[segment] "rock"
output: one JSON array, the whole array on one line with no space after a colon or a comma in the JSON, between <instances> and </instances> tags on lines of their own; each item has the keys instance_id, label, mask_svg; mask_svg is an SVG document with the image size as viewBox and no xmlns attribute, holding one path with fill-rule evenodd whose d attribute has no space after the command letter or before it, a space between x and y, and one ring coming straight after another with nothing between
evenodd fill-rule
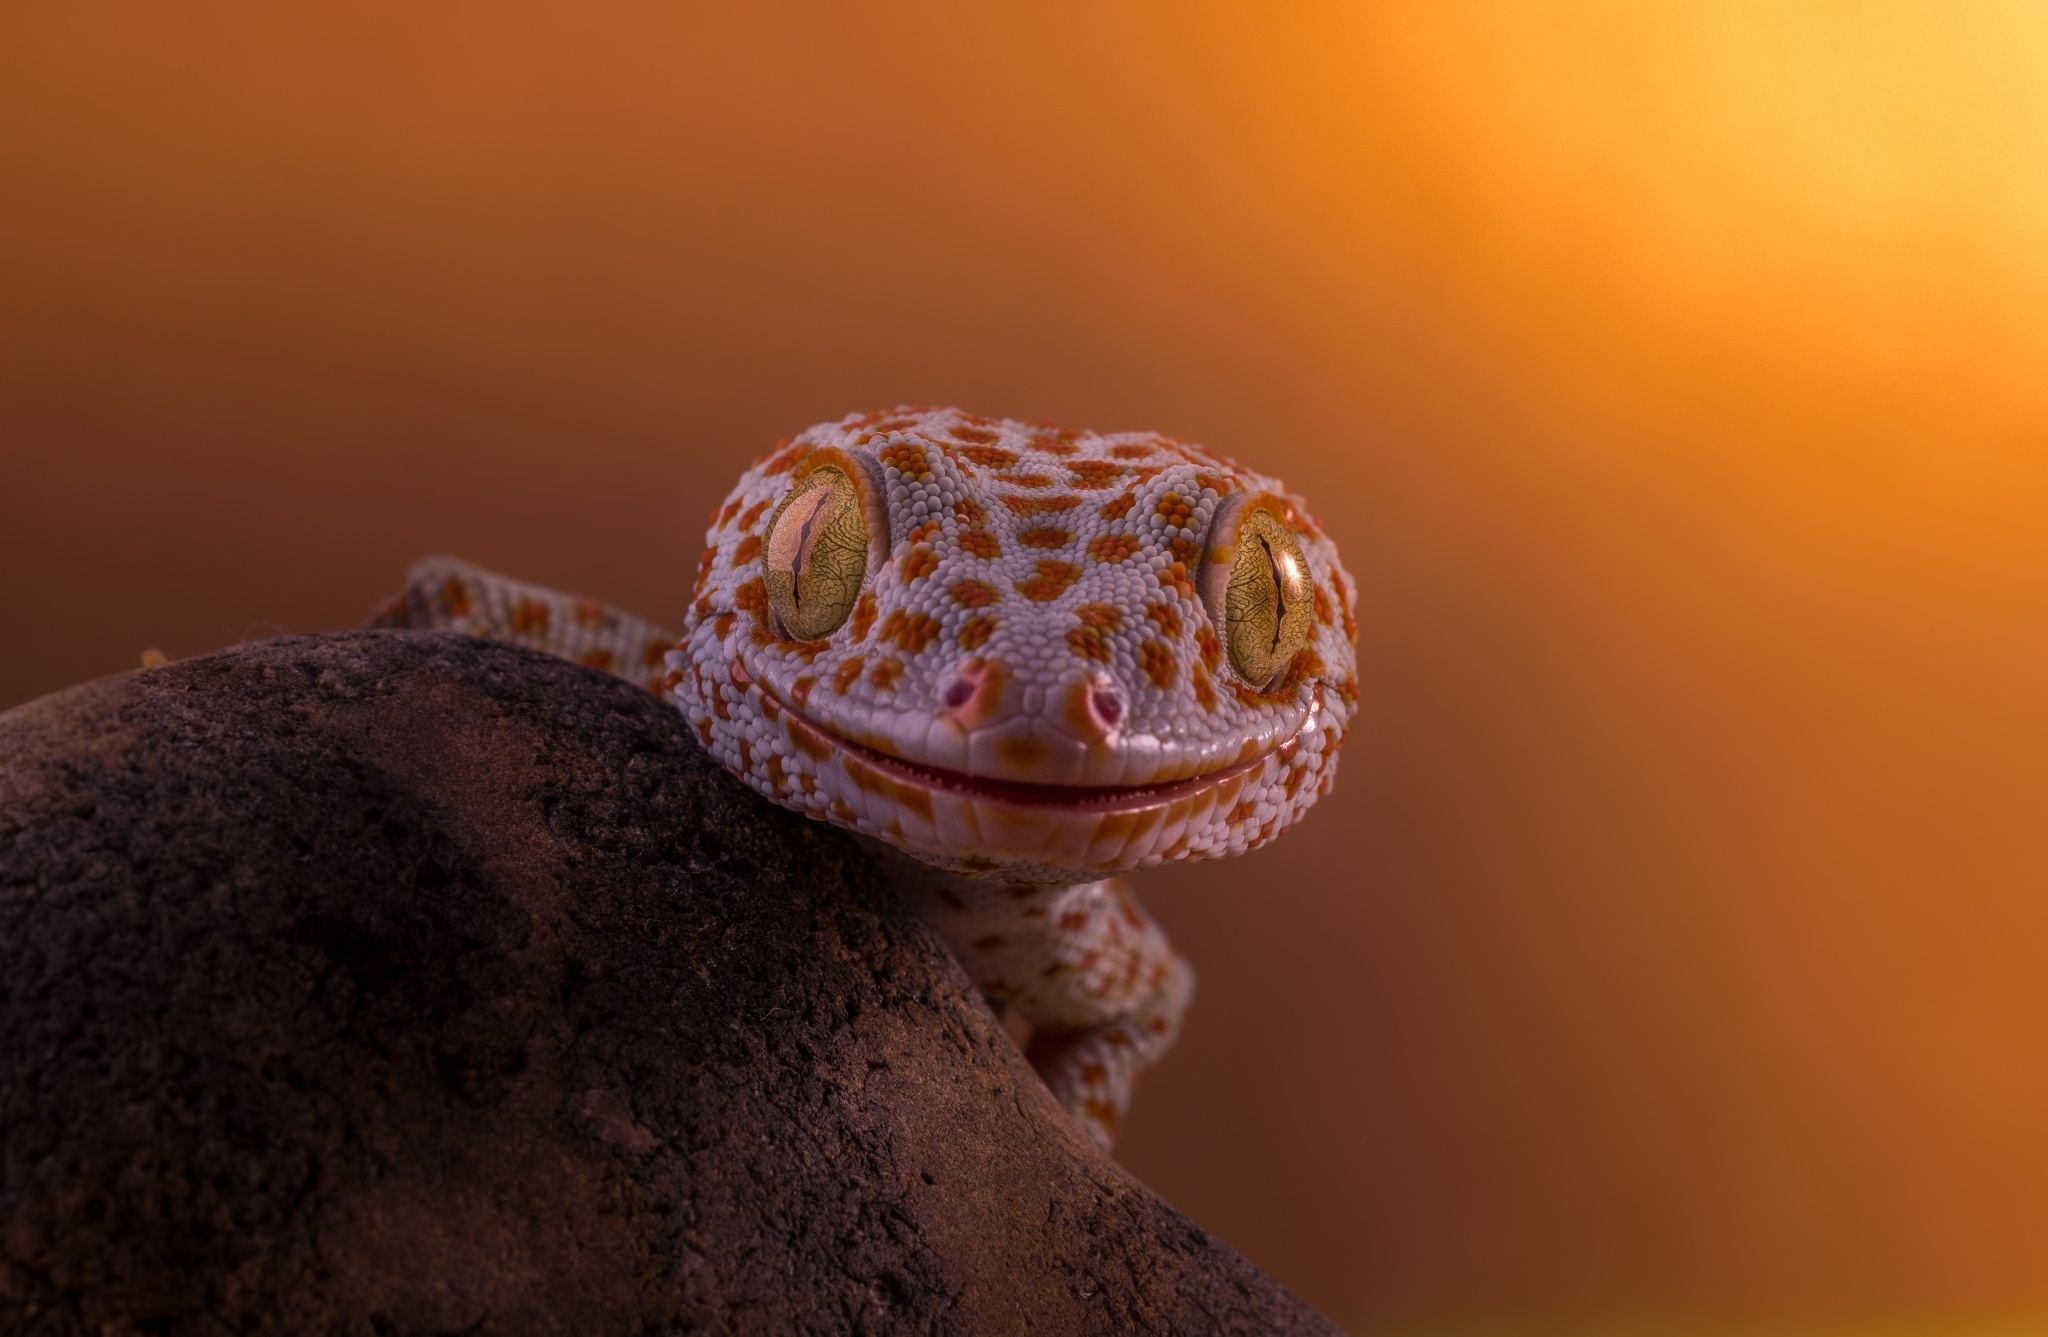
<instances>
[{"instance_id":1,"label":"rock","mask_svg":"<svg viewBox=\"0 0 2048 1337\"><path fill-rule=\"evenodd\" d=\"M1334 1332L1324 1319L1158 1199L1076 1135L958 968L841 834L763 803L700 753L673 710L615 678L513 648L428 632L364 632L276 640L90 684L0 715L0 1326L15 1333Z\"/></svg>"}]
</instances>

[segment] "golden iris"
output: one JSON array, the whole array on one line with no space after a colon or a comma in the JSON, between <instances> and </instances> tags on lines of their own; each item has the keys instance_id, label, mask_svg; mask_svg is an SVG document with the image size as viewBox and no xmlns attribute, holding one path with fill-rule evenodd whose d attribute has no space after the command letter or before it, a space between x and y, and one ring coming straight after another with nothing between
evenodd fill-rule
<instances>
[{"instance_id":1,"label":"golden iris","mask_svg":"<svg viewBox=\"0 0 2048 1337\"><path fill-rule=\"evenodd\" d=\"M771 520L766 543L767 587L771 606L786 637L808 642L828 636L843 624L854 605L866 573L869 539L867 524L858 493L849 478L837 468L822 465L809 473L782 502Z\"/></svg>"},{"instance_id":2,"label":"golden iris","mask_svg":"<svg viewBox=\"0 0 2048 1337\"><path fill-rule=\"evenodd\" d=\"M1267 690L1278 680L1312 633L1314 619L1309 570L1294 535L1269 512L1255 509L1245 516L1237 536L1236 553L1224 599L1226 641L1231 665L1246 682L1260 690Z\"/></svg>"}]
</instances>

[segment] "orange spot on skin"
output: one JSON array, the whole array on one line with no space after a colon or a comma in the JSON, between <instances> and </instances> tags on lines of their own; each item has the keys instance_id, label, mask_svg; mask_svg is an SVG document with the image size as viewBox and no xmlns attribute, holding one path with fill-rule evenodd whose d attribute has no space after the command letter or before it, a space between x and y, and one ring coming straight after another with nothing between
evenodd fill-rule
<instances>
[{"instance_id":1,"label":"orange spot on skin","mask_svg":"<svg viewBox=\"0 0 2048 1337\"><path fill-rule=\"evenodd\" d=\"M984 426L963 425L957 424L948 429L950 435L958 441L972 445L990 445L1000 439L999 433Z\"/></svg>"},{"instance_id":2,"label":"orange spot on skin","mask_svg":"<svg viewBox=\"0 0 2048 1337\"><path fill-rule=\"evenodd\" d=\"M971 498L963 497L954 504L955 517L960 523L970 526L978 526L985 522L987 515L985 508Z\"/></svg>"},{"instance_id":3,"label":"orange spot on skin","mask_svg":"<svg viewBox=\"0 0 2048 1337\"><path fill-rule=\"evenodd\" d=\"M1042 526L1023 531L1017 535L1018 541L1028 548L1044 550L1056 549L1065 546L1073 541L1073 535L1070 531L1056 527Z\"/></svg>"},{"instance_id":4,"label":"orange spot on skin","mask_svg":"<svg viewBox=\"0 0 2048 1337\"><path fill-rule=\"evenodd\" d=\"M797 678L791 685L790 694L792 698L799 707L806 706L809 696L816 684L816 679L808 674Z\"/></svg>"},{"instance_id":5,"label":"orange spot on skin","mask_svg":"<svg viewBox=\"0 0 2048 1337\"><path fill-rule=\"evenodd\" d=\"M870 682L878 691L893 691L896 683L901 677L905 667L901 660L891 657L875 663L869 675Z\"/></svg>"},{"instance_id":6,"label":"orange spot on skin","mask_svg":"<svg viewBox=\"0 0 2048 1337\"><path fill-rule=\"evenodd\" d=\"M1176 492L1168 491L1162 495L1156 506L1156 513L1174 526L1185 526L1191 517L1191 508L1188 502L1182 499Z\"/></svg>"},{"instance_id":7,"label":"orange spot on skin","mask_svg":"<svg viewBox=\"0 0 2048 1337\"><path fill-rule=\"evenodd\" d=\"M822 762L831 755L831 740L811 726L811 722L792 711L782 715L782 731L788 735L788 744L815 762Z\"/></svg>"},{"instance_id":8,"label":"orange spot on skin","mask_svg":"<svg viewBox=\"0 0 2048 1337\"><path fill-rule=\"evenodd\" d=\"M938 569L939 560L929 547L921 545L913 548L901 561L902 582L907 584L927 576Z\"/></svg>"},{"instance_id":9,"label":"orange spot on skin","mask_svg":"<svg viewBox=\"0 0 2048 1337\"><path fill-rule=\"evenodd\" d=\"M1019 458L1014 452L989 445L968 445L962 452L970 460L989 469L1005 470L1014 466ZM957 429L952 435L959 436Z\"/></svg>"},{"instance_id":10,"label":"orange spot on skin","mask_svg":"<svg viewBox=\"0 0 2048 1337\"><path fill-rule=\"evenodd\" d=\"M934 617L920 613L906 613L900 609L891 611L883 621L878 638L885 643L893 641L908 654L921 653L938 634L941 625Z\"/></svg>"},{"instance_id":11,"label":"orange spot on skin","mask_svg":"<svg viewBox=\"0 0 2048 1337\"><path fill-rule=\"evenodd\" d=\"M914 546L927 543L938 535L941 531L941 527L937 521L932 519L928 519L911 530L907 540Z\"/></svg>"},{"instance_id":12,"label":"orange spot on skin","mask_svg":"<svg viewBox=\"0 0 2048 1337\"><path fill-rule=\"evenodd\" d=\"M1088 544L1088 556L1096 561L1112 564L1119 563L1141 551L1141 544L1135 536L1121 533L1109 533L1100 535Z\"/></svg>"},{"instance_id":13,"label":"orange spot on skin","mask_svg":"<svg viewBox=\"0 0 2048 1337\"><path fill-rule=\"evenodd\" d=\"M998 620L992 616L983 615L969 618L962 628L958 636L958 643L963 650L972 651L979 649L987 642L997 625Z\"/></svg>"},{"instance_id":14,"label":"orange spot on skin","mask_svg":"<svg viewBox=\"0 0 2048 1337\"><path fill-rule=\"evenodd\" d=\"M737 619L733 612L726 612L718 615L713 624L715 635L722 640L728 637Z\"/></svg>"},{"instance_id":15,"label":"orange spot on skin","mask_svg":"<svg viewBox=\"0 0 2048 1337\"><path fill-rule=\"evenodd\" d=\"M877 615L877 604L873 593L870 589L862 594L856 604L852 620L853 639L858 642L866 639Z\"/></svg>"},{"instance_id":16,"label":"orange spot on skin","mask_svg":"<svg viewBox=\"0 0 2048 1337\"><path fill-rule=\"evenodd\" d=\"M1163 691L1170 687L1174 678L1176 665L1174 654L1168 646L1158 641L1147 641L1140 648L1140 664L1155 686Z\"/></svg>"},{"instance_id":17,"label":"orange spot on skin","mask_svg":"<svg viewBox=\"0 0 2048 1337\"><path fill-rule=\"evenodd\" d=\"M969 555L986 560L993 560L1000 556L1000 544L994 535L982 530L970 530L960 535L960 549Z\"/></svg>"},{"instance_id":18,"label":"orange spot on skin","mask_svg":"<svg viewBox=\"0 0 2048 1337\"><path fill-rule=\"evenodd\" d=\"M1192 563L1199 551L1197 542L1192 537L1178 536L1168 542L1168 551L1179 563Z\"/></svg>"},{"instance_id":19,"label":"orange spot on skin","mask_svg":"<svg viewBox=\"0 0 2048 1337\"><path fill-rule=\"evenodd\" d=\"M1075 610L1077 619L1085 626L1106 632L1114 631L1121 623L1121 612L1115 605L1098 602L1084 605Z\"/></svg>"},{"instance_id":20,"label":"orange spot on skin","mask_svg":"<svg viewBox=\"0 0 2048 1337\"><path fill-rule=\"evenodd\" d=\"M588 629L595 629L607 620L603 607L594 601L587 599L577 599L572 606L572 619L578 626Z\"/></svg>"},{"instance_id":21,"label":"orange spot on skin","mask_svg":"<svg viewBox=\"0 0 2048 1337\"><path fill-rule=\"evenodd\" d=\"M1216 698L1208 675L1202 665L1197 664L1191 668L1191 686L1197 702L1203 710L1212 712L1216 706Z\"/></svg>"},{"instance_id":22,"label":"orange spot on skin","mask_svg":"<svg viewBox=\"0 0 2048 1337\"><path fill-rule=\"evenodd\" d=\"M661 638L649 638L643 643L641 657L641 668L651 668L665 665L668 652L675 647Z\"/></svg>"},{"instance_id":23,"label":"orange spot on skin","mask_svg":"<svg viewBox=\"0 0 2048 1337\"><path fill-rule=\"evenodd\" d=\"M757 618L765 618L769 605L768 595L764 580L758 577L742 583L734 592L733 601L735 609L751 614Z\"/></svg>"},{"instance_id":24,"label":"orange spot on skin","mask_svg":"<svg viewBox=\"0 0 2048 1337\"><path fill-rule=\"evenodd\" d=\"M887 468L893 469L911 479L916 480L931 472L924 448L917 443L902 443L883 447L875 457Z\"/></svg>"},{"instance_id":25,"label":"orange spot on skin","mask_svg":"<svg viewBox=\"0 0 2048 1337\"><path fill-rule=\"evenodd\" d=\"M1077 581L1081 573L1081 568L1055 559L1042 559L1035 563L1036 575L1017 583L1016 588L1026 598L1035 602L1049 602L1056 599Z\"/></svg>"},{"instance_id":26,"label":"orange spot on skin","mask_svg":"<svg viewBox=\"0 0 2048 1337\"><path fill-rule=\"evenodd\" d=\"M440 591L441 601L447 615L451 618L461 618L469 615L472 605L468 591L464 583L457 577L451 576L444 581Z\"/></svg>"},{"instance_id":27,"label":"orange spot on skin","mask_svg":"<svg viewBox=\"0 0 2048 1337\"><path fill-rule=\"evenodd\" d=\"M856 815L849 805L840 799L834 799L830 805L829 812L843 823L850 826L855 824L857 820Z\"/></svg>"},{"instance_id":28,"label":"orange spot on skin","mask_svg":"<svg viewBox=\"0 0 2048 1337\"><path fill-rule=\"evenodd\" d=\"M1080 498L1072 494L1057 494L1043 497L1030 497L1006 495L1001 498L1004 505L1012 514L1025 518L1041 515L1059 514L1072 509L1080 504Z\"/></svg>"},{"instance_id":29,"label":"orange spot on skin","mask_svg":"<svg viewBox=\"0 0 2048 1337\"><path fill-rule=\"evenodd\" d=\"M1319 624L1327 626L1333 623L1333 613L1330 597L1321 584L1312 585L1312 596L1315 615Z\"/></svg>"},{"instance_id":30,"label":"orange spot on skin","mask_svg":"<svg viewBox=\"0 0 2048 1337\"><path fill-rule=\"evenodd\" d=\"M1357 636L1357 624L1350 608L1351 596L1342 575L1333 570L1331 574L1336 590L1338 608L1341 613L1343 630L1348 641L1355 641Z\"/></svg>"},{"instance_id":31,"label":"orange spot on skin","mask_svg":"<svg viewBox=\"0 0 2048 1337\"><path fill-rule=\"evenodd\" d=\"M1194 595L1194 587L1184 564L1177 561L1158 571L1157 578L1161 586L1183 597L1192 599Z\"/></svg>"},{"instance_id":32,"label":"orange spot on skin","mask_svg":"<svg viewBox=\"0 0 2048 1337\"><path fill-rule=\"evenodd\" d=\"M539 635L546 632L550 619L549 609L546 605L527 598L520 598L514 605L511 618L511 626L514 633L522 635Z\"/></svg>"},{"instance_id":33,"label":"orange spot on skin","mask_svg":"<svg viewBox=\"0 0 2048 1337\"><path fill-rule=\"evenodd\" d=\"M897 806L919 815L928 823L933 819L930 792L922 787L899 782L860 761L850 753L842 753L840 759L845 773L861 789L878 795Z\"/></svg>"},{"instance_id":34,"label":"orange spot on skin","mask_svg":"<svg viewBox=\"0 0 2048 1337\"><path fill-rule=\"evenodd\" d=\"M788 472L809 449L805 447L791 447L776 452L760 470L766 476L772 477Z\"/></svg>"},{"instance_id":35,"label":"orange spot on skin","mask_svg":"<svg viewBox=\"0 0 2048 1337\"><path fill-rule=\"evenodd\" d=\"M696 730L704 747L709 748L713 745L712 729L708 720L698 720L695 725Z\"/></svg>"},{"instance_id":36,"label":"orange spot on skin","mask_svg":"<svg viewBox=\"0 0 2048 1337\"><path fill-rule=\"evenodd\" d=\"M778 794L785 794L788 789L788 782L780 754L770 753L766 763L766 772L771 788Z\"/></svg>"},{"instance_id":37,"label":"orange spot on skin","mask_svg":"<svg viewBox=\"0 0 2048 1337\"><path fill-rule=\"evenodd\" d=\"M616 658L611 651L603 649L593 649L577 655L576 663L610 673L615 668Z\"/></svg>"},{"instance_id":38,"label":"orange spot on skin","mask_svg":"<svg viewBox=\"0 0 2048 1337\"><path fill-rule=\"evenodd\" d=\"M1127 491L1104 505L1099 511L1104 520L1114 520L1122 518L1134 508L1135 496L1133 492Z\"/></svg>"},{"instance_id":39,"label":"orange spot on skin","mask_svg":"<svg viewBox=\"0 0 2048 1337\"><path fill-rule=\"evenodd\" d=\"M1034 430L1031 441L1034 448L1046 453L1064 457L1077 453L1079 447L1074 444L1084 433L1047 423Z\"/></svg>"},{"instance_id":40,"label":"orange spot on skin","mask_svg":"<svg viewBox=\"0 0 2048 1337\"><path fill-rule=\"evenodd\" d=\"M987 607L999 602L1001 595L995 587L983 581L969 579L956 582L949 591L950 597L961 606L972 609Z\"/></svg>"},{"instance_id":41,"label":"orange spot on skin","mask_svg":"<svg viewBox=\"0 0 2048 1337\"><path fill-rule=\"evenodd\" d=\"M753 526L770 504L770 499L765 498L756 502L751 506L740 517L738 526L742 529L749 529Z\"/></svg>"},{"instance_id":42,"label":"orange spot on skin","mask_svg":"<svg viewBox=\"0 0 2048 1337\"><path fill-rule=\"evenodd\" d=\"M1178 611L1173 605L1159 602L1148 602L1145 607L1146 616L1159 628L1161 634L1170 640L1179 640L1183 627L1183 622Z\"/></svg>"},{"instance_id":43,"label":"orange spot on skin","mask_svg":"<svg viewBox=\"0 0 2048 1337\"><path fill-rule=\"evenodd\" d=\"M833 688L838 695L845 695L855 680L859 678L865 666L864 656L854 655L840 664L833 677Z\"/></svg>"},{"instance_id":44,"label":"orange spot on skin","mask_svg":"<svg viewBox=\"0 0 2048 1337\"><path fill-rule=\"evenodd\" d=\"M1028 775L1045 761L1045 744L1034 735L1014 735L999 739L997 746L998 753L1007 763Z\"/></svg>"},{"instance_id":45,"label":"orange spot on skin","mask_svg":"<svg viewBox=\"0 0 2048 1337\"><path fill-rule=\"evenodd\" d=\"M1048 476L1036 474L1023 474L1001 473L996 475L994 481L1007 485L1027 489L1043 489L1052 485L1053 480Z\"/></svg>"},{"instance_id":46,"label":"orange spot on skin","mask_svg":"<svg viewBox=\"0 0 2048 1337\"><path fill-rule=\"evenodd\" d=\"M1254 803L1247 801L1239 803L1230 810L1226 817L1226 821L1233 824L1253 818L1256 814L1256 807Z\"/></svg>"},{"instance_id":47,"label":"orange spot on skin","mask_svg":"<svg viewBox=\"0 0 2048 1337\"><path fill-rule=\"evenodd\" d=\"M1125 471L1123 466L1104 460L1076 460L1066 466L1076 487L1091 489L1106 488Z\"/></svg>"},{"instance_id":48,"label":"orange spot on skin","mask_svg":"<svg viewBox=\"0 0 2048 1337\"><path fill-rule=\"evenodd\" d=\"M1130 460L1142 458L1152 453L1153 447L1147 444L1137 443L1121 444L1111 448L1110 455L1117 459L1124 460Z\"/></svg>"},{"instance_id":49,"label":"orange spot on skin","mask_svg":"<svg viewBox=\"0 0 2048 1337\"><path fill-rule=\"evenodd\" d=\"M1219 639L1211 627L1205 625L1198 627L1196 635L1197 648L1205 667L1213 673L1218 669L1222 656L1222 648Z\"/></svg>"},{"instance_id":50,"label":"orange spot on skin","mask_svg":"<svg viewBox=\"0 0 2048 1337\"><path fill-rule=\"evenodd\" d=\"M703 595L718 554L717 547L707 547L700 554L693 595Z\"/></svg>"},{"instance_id":51,"label":"orange spot on skin","mask_svg":"<svg viewBox=\"0 0 2048 1337\"><path fill-rule=\"evenodd\" d=\"M759 536L750 534L740 540L735 547L732 560L735 567L749 563L757 559L762 551L762 541Z\"/></svg>"},{"instance_id":52,"label":"orange spot on skin","mask_svg":"<svg viewBox=\"0 0 2048 1337\"><path fill-rule=\"evenodd\" d=\"M1099 629L1083 626L1069 630L1066 637L1069 648L1078 656L1106 664L1110 661L1110 646Z\"/></svg>"},{"instance_id":53,"label":"orange spot on skin","mask_svg":"<svg viewBox=\"0 0 2048 1337\"><path fill-rule=\"evenodd\" d=\"M735 498L728 501L721 507L715 507L711 517L710 528L722 528L730 521L740 508L740 501Z\"/></svg>"}]
</instances>

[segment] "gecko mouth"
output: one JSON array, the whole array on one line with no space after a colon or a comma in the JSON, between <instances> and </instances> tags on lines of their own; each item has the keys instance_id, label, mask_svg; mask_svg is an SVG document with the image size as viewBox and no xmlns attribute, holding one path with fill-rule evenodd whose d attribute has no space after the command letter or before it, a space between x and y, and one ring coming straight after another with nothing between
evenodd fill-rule
<instances>
[{"instance_id":1,"label":"gecko mouth","mask_svg":"<svg viewBox=\"0 0 2048 1337\"><path fill-rule=\"evenodd\" d=\"M815 734L820 742L837 751L850 769L863 766L892 781L969 798L1028 808L1106 814L1138 811L1172 804L1245 775L1276 757L1284 761L1293 755L1305 730L1317 719L1322 701L1319 685L1295 730L1273 746L1210 771L1176 780L1140 785L1072 785L1011 781L968 774L901 758L845 737L794 708L777 693L768 692L787 713L792 725ZM766 682L756 682L766 692Z\"/></svg>"}]
</instances>

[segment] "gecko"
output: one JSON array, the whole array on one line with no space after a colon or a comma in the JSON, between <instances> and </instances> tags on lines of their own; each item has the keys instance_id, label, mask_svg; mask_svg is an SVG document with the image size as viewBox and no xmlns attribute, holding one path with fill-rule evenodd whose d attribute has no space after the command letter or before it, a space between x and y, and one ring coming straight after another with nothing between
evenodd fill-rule
<instances>
[{"instance_id":1,"label":"gecko","mask_svg":"<svg viewBox=\"0 0 2048 1337\"><path fill-rule=\"evenodd\" d=\"M1023 1022L1026 1056L1080 1131L1107 1150L1129 1106L1136 1075L1174 1043L1195 977L1121 875L1142 867L1241 854L1276 838L1333 785L1338 749L1357 710L1355 590L1323 528L1281 483L1200 446L1147 431L1100 434L932 408L901 407L812 426L755 461L712 515L679 634L599 602L520 582L448 557L422 560L371 625L452 630L537 648L640 683L675 704L706 751L770 801L853 832L995 1008Z\"/></svg>"}]
</instances>

